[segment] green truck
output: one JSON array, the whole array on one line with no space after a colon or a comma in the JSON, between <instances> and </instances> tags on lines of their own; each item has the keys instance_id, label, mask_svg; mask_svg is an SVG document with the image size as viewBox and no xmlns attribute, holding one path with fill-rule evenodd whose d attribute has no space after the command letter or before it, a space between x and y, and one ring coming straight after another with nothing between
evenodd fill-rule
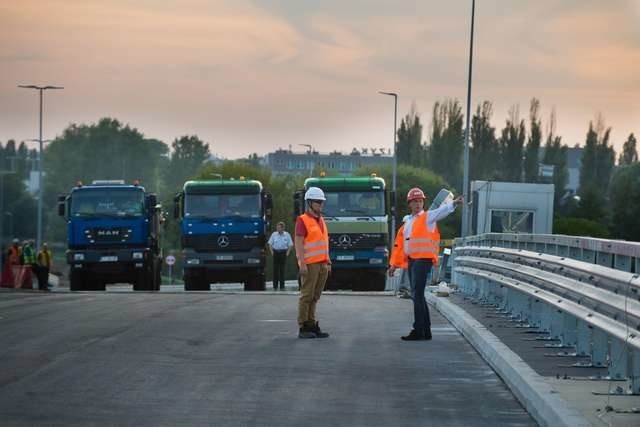
<instances>
[{"instance_id":1,"label":"green truck","mask_svg":"<svg viewBox=\"0 0 640 427\"><path fill-rule=\"evenodd\" d=\"M328 289L351 289L355 291L382 291L385 287L389 253L389 223L392 197L387 193L384 179L373 175L369 177L316 177L305 179L304 188L294 192L294 210L296 217L305 211L304 192L311 187L319 187L325 192L326 200L323 210L323 215L328 227L330 256L332 263L332 272L327 283Z\"/></svg>"}]
</instances>

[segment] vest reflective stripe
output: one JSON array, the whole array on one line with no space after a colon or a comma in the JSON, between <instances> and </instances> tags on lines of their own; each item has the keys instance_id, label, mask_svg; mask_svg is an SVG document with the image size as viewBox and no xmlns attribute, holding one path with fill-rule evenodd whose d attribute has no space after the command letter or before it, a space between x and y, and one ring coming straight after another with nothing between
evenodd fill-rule
<instances>
[{"instance_id":1,"label":"vest reflective stripe","mask_svg":"<svg viewBox=\"0 0 640 427\"><path fill-rule=\"evenodd\" d=\"M408 260L404 252L404 223L398 231L395 238L394 243L390 258L390 265L397 268L401 268L405 269L408 268Z\"/></svg>"},{"instance_id":2,"label":"vest reflective stripe","mask_svg":"<svg viewBox=\"0 0 640 427\"><path fill-rule=\"evenodd\" d=\"M429 231L427 225L428 217L428 213L425 211L414 219L412 224L411 235L408 244L408 249L407 254L409 258L416 259L431 259L435 266L438 262L438 257L440 237L439 231L436 224L433 231Z\"/></svg>"},{"instance_id":3,"label":"vest reflective stripe","mask_svg":"<svg viewBox=\"0 0 640 427\"><path fill-rule=\"evenodd\" d=\"M327 227L322 217L317 220L306 213L300 216L306 228L307 232L303 242L303 252L305 264L309 264L327 262L329 261L329 240ZM319 222L322 224L323 228L320 228Z\"/></svg>"}]
</instances>

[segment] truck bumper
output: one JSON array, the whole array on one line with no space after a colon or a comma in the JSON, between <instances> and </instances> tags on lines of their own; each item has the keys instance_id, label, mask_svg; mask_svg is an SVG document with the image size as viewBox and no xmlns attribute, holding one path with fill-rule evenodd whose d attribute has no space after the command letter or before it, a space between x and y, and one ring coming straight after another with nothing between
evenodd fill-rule
<instances>
[{"instance_id":1,"label":"truck bumper","mask_svg":"<svg viewBox=\"0 0 640 427\"><path fill-rule=\"evenodd\" d=\"M153 264L156 256L152 250L148 248L128 249L105 249L98 250L94 249L84 250L67 250L66 254L67 262L72 270L80 270L94 272L106 276L127 278L131 275L136 273Z\"/></svg>"},{"instance_id":2,"label":"truck bumper","mask_svg":"<svg viewBox=\"0 0 640 427\"><path fill-rule=\"evenodd\" d=\"M244 252L199 252L189 249L184 249L184 262L183 266L185 276L191 274L203 274L211 283L230 282L244 282L249 276L264 273L266 262L266 256L264 252L261 248L255 248L250 251Z\"/></svg>"}]
</instances>

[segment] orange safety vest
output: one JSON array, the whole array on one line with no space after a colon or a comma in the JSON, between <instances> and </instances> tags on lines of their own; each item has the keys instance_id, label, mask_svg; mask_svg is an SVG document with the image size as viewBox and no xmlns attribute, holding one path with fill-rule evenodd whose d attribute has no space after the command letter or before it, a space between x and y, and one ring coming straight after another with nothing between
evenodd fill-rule
<instances>
[{"instance_id":1,"label":"orange safety vest","mask_svg":"<svg viewBox=\"0 0 640 427\"><path fill-rule=\"evenodd\" d=\"M434 266L438 263L438 254L439 250L440 234L436 224L433 231L429 231L427 225L428 215L426 211L424 211L416 217L412 224L411 234L408 243L408 247L407 256L412 259L431 259Z\"/></svg>"},{"instance_id":2,"label":"orange safety vest","mask_svg":"<svg viewBox=\"0 0 640 427\"><path fill-rule=\"evenodd\" d=\"M322 216L319 220L306 213L299 216L306 228L307 234L303 241L303 246L304 264L325 263L329 261L329 239L327 227ZM323 226L322 230L319 225L319 221Z\"/></svg>"},{"instance_id":3,"label":"orange safety vest","mask_svg":"<svg viewBox=\"0 0 640 427\"><path fill-rule=\"evenodd\" d=\"M391 266L398 268L407 269L408 267L408 260L404 252L404 223L398 231L395 238L394 244L389 261Z\"/></svg>"}]
</instances>

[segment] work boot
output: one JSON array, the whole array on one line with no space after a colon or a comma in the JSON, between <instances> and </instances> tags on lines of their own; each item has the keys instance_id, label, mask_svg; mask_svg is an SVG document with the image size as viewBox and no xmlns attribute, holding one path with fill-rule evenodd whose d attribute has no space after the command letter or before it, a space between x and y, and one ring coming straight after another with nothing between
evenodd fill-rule
<instances>
[{"instance_id":1,"label":"work boot","mask_svg":"<svg viewBox=\"0 0 640 427\"><path fill-rule=\"evenodd\" d=\"M313 325L313 322L307 321L299 328L299 333L298 337L301 338L316 338L317 336L315 332L311 329Z\"/></svg>"},{"instance_id":2,"label":"work boot","mask_svg":"<svg viewBox=\"0 0 640 427\"><path fill-rule=\"evenodd\" d=\"M319 324L316 320L316 322L314 322L312 328L311 326L311 330L315 333L317 338L325 338L329 337L329 333L323 332L321 330L319 326Z\"/></svg>"},{"instance_id":3,"label":"work boot","mask_svg":"<svg viewBox=\"0 0 640 427\"><path fill-rule=\"evenodd\" d=\"M432 340L432 334L430 328L424 331L424 339L427 340Z\"/></svg>"},{"instance_id":4,"label":"work boot","mask_svg":"<svg viewBox=\"0 0 640 427\"><path fill-rule=\"evenodd\" d=\"M401 339L407 341L425 340L427 339L425 336L424 331L420 331L413 329L412 329L410 333L406 336L402 336Z\"/></svg>"}]
</instances>

